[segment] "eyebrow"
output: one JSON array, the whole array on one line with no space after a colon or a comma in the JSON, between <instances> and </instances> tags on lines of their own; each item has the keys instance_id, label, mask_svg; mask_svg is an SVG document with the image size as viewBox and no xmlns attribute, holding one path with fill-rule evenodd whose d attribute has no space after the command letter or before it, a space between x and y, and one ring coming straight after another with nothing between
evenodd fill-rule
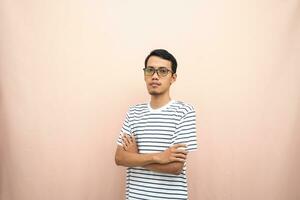
<instances>
[{"instance_id":1,"label":"eyebrow","mask_svg":"<svg viewBox=\"0 0 300 200\"><path fill-rule=\"evenodd\" d=\"M168 67L162 66L156 68L167 68L168 70ZM146 66L149 67L155 68L156 67L150 66Z\"/></svg>"}]
</instances>

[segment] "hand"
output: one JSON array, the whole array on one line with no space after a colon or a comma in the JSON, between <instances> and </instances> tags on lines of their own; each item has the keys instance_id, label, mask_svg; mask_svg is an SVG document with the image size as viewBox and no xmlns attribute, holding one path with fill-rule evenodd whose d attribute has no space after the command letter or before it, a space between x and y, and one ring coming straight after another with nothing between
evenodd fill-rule
<instances>
[{"instance_id":1,"label":"hand","mask_svg":"<svg viewBox=\"0 0 300 200\"><path fill-rule=\"evenodd\" d=\"M175 144L167 149L161 153L160 152L157 156L157 162L161 164L166 164L172 162L177 162L175 161L181 162L185 162L186 158L188 152L185 150L180 148L182 147L186 147L186 145L184 144Z\"/></svg>"},{"instance_id":2,"label":"hand","mask_svg":"<svg viewBox=\"0 0 300 200\"><path fill-rule=\"evenodd\" d=\"M123 149L126 151L133 153L138 153L138 148L135 138L133 134L130 136L129 134L125 134L122 138Z\"/></svg>"}]
</instances>

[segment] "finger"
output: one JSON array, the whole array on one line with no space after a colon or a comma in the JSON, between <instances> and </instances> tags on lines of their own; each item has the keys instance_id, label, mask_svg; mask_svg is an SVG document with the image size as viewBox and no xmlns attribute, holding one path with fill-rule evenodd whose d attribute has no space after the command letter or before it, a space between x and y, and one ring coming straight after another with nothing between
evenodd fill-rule
<instances>
[{"instance_id":1,"label":"finger","mask_svg":"<svg viewBox=\"0 0 300 200\"><path fill-rule=\"evenodd\" d=\"M128 145L131 143L132 143L130 135L127 134L125 138L126 138Z\"/></svg>"},{"instance_id":2,"label":"finger","mask_svg":"<svg viewBox=\"0 0 300 200\"><path fill-rule=\"evenodd\" d=\"M171 162L183 162L183 163L187 160L180 158L173 157L169 160L171 160Z\"/></svg>"},{"instance_id":3,"label":"finger","mask_svg":"<svg viewBox=\"0 0 300 200\"><path fill-rule=\"evenodd\" d=\"M125 150L127 146L125 142L123 141L122 140L122 145Z\"/></svg>"},{"instance_id":4,"label":"finger","mask_svg":"<svg viewBox=\"0 0 300 200\"><path fill-rule=\"evenodd\" d=\"M186 144L175 144L171 147L175 148L186 147L187 147Z\"/></svg>"},{"instance_id":5,"label":"finger","mask_svg":"<svg viewBox=\"0 0 300 200\"><path fill-rule=\"evenodd\" d=\"M170 149L172 153L179 153L177 152L187 154L188 152L185 147L181 147L175 148L176 147L171 147Z\"/></svg>"},{"instance_id":6,"label":"finger","mask_svg":"<svg viewBox=\"0 0 300 200\"><path fill-rule=\"evenodd\" d=\"M188 155L188 151L187 151L183 149L176 149L172 152L177 153L181 153L186 155L187 153Z\"/></svg>"},{"instance_id":7,"label":"finger","mask_svg":"<svg viewBox=\"0 0 300 200\"><path fill-rule=\"evenodd\" d=\"M122 139L123 143L126 147L128 146L128 142L125 135L124 137L123 135Z\"/></svg>"},{"instance_id":8,"label":"finger","mask_svg":"<svg viewBox=\"0 0 300 200\"><path fill-rule=\"evenodd\" d=\"M131 138L134 143L136 143L136 140L134 135L131 135Z\"/></svg>"},{"instance_id":9,"label":"finger","mask_svg":"<svg viewBox=\"0 0 300 200\"><path fill-rule=\"evenodd\" d=\"M124 143L125 141L127 145L128 143L127 134L123 136Z\"/></svg>"},{"instance_id":10,"label":"finger","mask_svg":"<svg viewBox=\"0 0 300 200\"><path fill-rule=\"evenodd\" d=\"M186 160L184 159L177 158L176 161L184 163Z\"/></svg>"},{"instance_id":11,"label":"finger","mask_svg":"<svg viewBox=\"0 0 300 200\"><path fill-rule=\"evenodd\" d=\"M178 154L173 154L173 157L186 159L186 155L185 154L177 153Z\"/></svg>"},{"instance_id":12,"label":"finger","mask_svg":"<svg viewBox=\"0 0 300 200\"><path fill-rule=\"evenodd\" d=\"M123 148L126 152L127 148L127 147L124 143L123 145Z\"/></svg>"}]
</instances>

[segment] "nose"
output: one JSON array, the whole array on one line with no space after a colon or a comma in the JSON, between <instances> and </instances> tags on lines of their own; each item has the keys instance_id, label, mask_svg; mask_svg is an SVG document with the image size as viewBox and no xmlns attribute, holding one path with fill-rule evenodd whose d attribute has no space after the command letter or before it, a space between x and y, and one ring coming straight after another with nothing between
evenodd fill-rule
<instances>
[{"instance_id":1,"label":"nose","mask_svg":"<svg viewBox=\"0 0 300 200\"><path fill-rule=\"evenodd\" d=\"M158 80L159 79L158 72L159 71L155 71L155 72L152 76L152 80Z\"/></svg>"}]
</instances>

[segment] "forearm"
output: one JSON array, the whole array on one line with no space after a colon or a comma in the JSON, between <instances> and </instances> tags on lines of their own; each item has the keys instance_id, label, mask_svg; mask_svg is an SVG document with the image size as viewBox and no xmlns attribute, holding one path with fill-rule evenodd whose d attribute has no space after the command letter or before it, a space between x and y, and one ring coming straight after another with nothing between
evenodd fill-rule
<instances>
[{"instance_id":1,"label":"forearm","mask_svg":"<svg viewBox=\"0 0 300 200\"><path fill-rule=\"evenodd\" d=\"M179 162L170 162L172 163L164 164L157 164L159 163L148 164L144 166L143 167L152 171L163 173L166 173L178 175L180 174L183 168L184 164L185 163Z\"/></svg>"},{"instance_id":2,"label":"forearm","mask_svg":"<svg viewBox=\"0 0 300 200\"><path fill-rule=\"evenodd\" d=\"M153 164L157 162L156 155L155 153L149 154L142 154L129 152L125 151L120 148L118 148L118 149L115 156L115 161L117 165L119 165L127 167L136 167L140 166L141 167L149 164Z\"/></svg>"}]
</instances>

